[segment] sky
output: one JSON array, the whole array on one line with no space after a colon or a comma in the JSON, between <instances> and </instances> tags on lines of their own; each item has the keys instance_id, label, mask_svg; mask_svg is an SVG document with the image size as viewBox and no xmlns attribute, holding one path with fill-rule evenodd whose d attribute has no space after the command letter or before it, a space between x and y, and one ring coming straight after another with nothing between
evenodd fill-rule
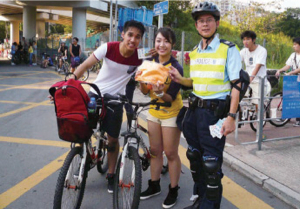
<instances>
[{"instance_id":1,"label":"sky","mask_svg":"<svg viewBox=\"0 0 300 209\"><path fill-rule=\"evenodd\" d=\"M281 0L282 4L281 2L282 9L289 8L300 8L300 0ZM272 0L250 0L253 1L257 1L261 3L265 3L272 2ZM249 0L236 0L238 1L245 2L249 3L251 1ZM279 0L274 0L277 1Z\"/></svg>"}]
</instances>

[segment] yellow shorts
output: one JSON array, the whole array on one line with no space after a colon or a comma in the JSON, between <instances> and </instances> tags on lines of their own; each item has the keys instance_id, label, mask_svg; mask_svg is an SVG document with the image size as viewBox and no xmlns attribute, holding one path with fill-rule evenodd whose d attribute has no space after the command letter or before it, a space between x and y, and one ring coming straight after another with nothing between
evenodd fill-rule
<instances>
[{"instance_id":1,"label":"yellow shorts","mask_svg":"<svg viewBox=\"0 0 300 209\"><path fill-rule=\"evenodd\" d=\"M159 124L163 127L177 127L176 122L177 117L174 117L166 119L160 119L153 116L148 112L147 119L148 120Z\"/></svg>"}]
</instances>

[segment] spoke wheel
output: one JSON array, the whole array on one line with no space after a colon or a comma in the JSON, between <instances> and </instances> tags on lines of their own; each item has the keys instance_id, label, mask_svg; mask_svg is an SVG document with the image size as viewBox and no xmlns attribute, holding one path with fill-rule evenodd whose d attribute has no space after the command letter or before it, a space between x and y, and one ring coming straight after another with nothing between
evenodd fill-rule
<instances>
[{"instance_id":1,"label":"spoke wheel","mask_svg":"<svg viewBox=\"0 0 300 209\"><path fill-rule=\"evenodd\" d=\"M137 209L140 201L141 185L142 178L141 173L141 166L139 157L137 149L133 147L128 147L128 153L123 152L119 158L116 175L115 177L113 197L113 209ZM124 172L123 173L123 179L119 181L120 175L120 169L123 165ZM125 163L121 166L121 158L125 154Z\"/></svg>"},{"instance_id":2,"label":"spoke wheel","mask_svg":"<svg viewBox=\"0 0 300 209\"><path fill-rule=\"evenodd\" d=\"M102 174L106 173L108 169L107 152L107 147L104 140L99 140L99 148L98 153L97 168L98 172Z\"/></svg>"},{"instance_id":3,"label":"spoke wheel","mask_svg":"<svg viewBox=\"0 0 300 209\"><path fill-rule=\"evenodd\" d=\"M259 122L253 122L249 124L251 125L250 126L252 130L256 132L258 128ZM264 119L269 118L269 114L267 110L266 112L266 107L264 104L264 115L263 117ZM255 114L250 116L250 120L257 120L257 115ZM265 119L263 122L263 127L265 126L267 121Z\"/></svg>"},{"instance_id":4,"label":"spoke wheel","mask_svg":"<svg viewBox=\"0 0 300 209\"><path fill-rule=\"evenodd\" d=\"M275 126L278 127L284 126L286 124L291 120L289 119L281 119L282 115L282 102L283 104L282 92L279 92L271 96L275 98L271 98L269 104L270 116L274 119L270 120L270 123ZM275 119L276 117L278 119Z\"/></svg>"},{"instance_id":5,"label":"spoke wheel","mask_svg":"<svg viewBox=\"0 0 300 209\"><path fill-rule=\"evenodd\" d=\"M163 165L161 173L162 174L164 175L165 174L168 172L168 161L166 156L164 152L163 153Z\"/></svg>"},{"instance_id":6,"label":"spoke wheel","mask_svg":"<svg viewBox=\"0 0 300 209\"><path fill-rule=\"evenodd\" d=\"M87 168L85 167L82 177L81 183L78 182L79 171L82 158L82 147L76 147L71 150L66 158L62 167L58 178L56 187L55 191L53 209L69 208L79 209L81 205L84 194L85 187L87 175Z\"/></svg>"}]
</instances>

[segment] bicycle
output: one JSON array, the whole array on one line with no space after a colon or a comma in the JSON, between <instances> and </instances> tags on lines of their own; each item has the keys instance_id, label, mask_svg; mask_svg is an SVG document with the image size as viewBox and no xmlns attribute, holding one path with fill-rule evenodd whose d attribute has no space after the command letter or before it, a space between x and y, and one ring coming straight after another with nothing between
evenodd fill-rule
<instances>
[{"instance_id":1,"label":"bicycle","mask_svg":"<svg viewBox=\"0 0 300 209\"><path fill-rule=\"evenodd\" d=\"M96 166L99 173L103 174L107 172L108 167L107 160L107 138L104 132L101 127L102 120L98 120L98 127L96 133L93 134L96 140L96 146L93 147L91 137L87 142L82 143L77 147L75 143L71 143L71 149L66 158L60 172L57 182L55 192L53 205L53 209L68 208L74 208L79 209L81 205L84 194L87 176L89 170ZM101 102L99 99L97 102L97 107L98 109L102 108Z\"/></svg>"},{"instance_id":2,"label":"bicycle","mask_svg":"<svg viewBox=\"0 0 300 209\"><path fill-rule=\"evenodd\" d=\"M101 69L102 66L101 61L99 61L91 67L88 71L92 72L96 72L98 74L100 69Z\"/></svg>"},{"instance_id":3,"label":"bicycle","mask_svg":"<svg viewBox=\"0 0 300 209\"><path fill-rule=\"evenodd\" d=\"M288 123L290 120L289 118L285 119L281 119L282 115L283 94L282 92L281 92L277 92L271 97L268 105L269 109L272 119L268 121L274 126L277 127L281 127Z\"/></svg>"},{"instance_id":4,"label":"bicycle","mask_svg":"<svg viewBox=\"0 0 300 209\"><path fill-rule=\"evenodd\" d=\"M150 165L150 161L151 157L150 150L145 144L142 137L137 133L137 128L145 133L149 132L146 129L139 125L137 121L139 113L144 110L150 105L155 105L157 110L159 110L161 106L169 107L172 104L168 103L158 103L156 99L145 103L141 103L129 102L125 95L113 96L107 94L103 96L106 97L113 101L124 103L127 103L133 106L134 108L133 112L128 119L127 131L121 134L124 139L124 143L123 150L119 157L117 165L113 193L113 209L124 208L129 208L134 209L138 208L140 200L141 187L142 181L142 175L141 170L146 171Z\"/></svg>"},{"instance_id":5,"label":"bicycle","mask_svg":"<svg viewBox=\"0 0 300 209\"><path fill-rule=\"evenodd\" d=\"M63 61L64 63L62 67L62 69L65 74L65 75L69 75L73 74L71 71L70 65L67 61ZM86 81L88 79L89 75L89 70L86 70L80 78L77 79L81 81ZM77 68L76 66L75 70Z\"/></svg>"},{"instance_id":6,"label":"bicycle","mask_svg":"<svg viewBox=\"0 0 300 209\"><path fill-rule=\"evenodd\" d=\"M251 102L252 95L252 91L251 87L247 87L249 88L249 97L244 97L244 99L240 102L239 119L239 128L246 123L245 122L245 121L249 121L251 129L255 132L257 131L258 125L257 121L254 121L258 119L257 115L256 106L255 104ZM263 127L265 126L267 121L266 119L269 118L269 99L268 99L264 101L264 112L263 119L264 119L263 123Z\"/></svg>"}]
</instances>

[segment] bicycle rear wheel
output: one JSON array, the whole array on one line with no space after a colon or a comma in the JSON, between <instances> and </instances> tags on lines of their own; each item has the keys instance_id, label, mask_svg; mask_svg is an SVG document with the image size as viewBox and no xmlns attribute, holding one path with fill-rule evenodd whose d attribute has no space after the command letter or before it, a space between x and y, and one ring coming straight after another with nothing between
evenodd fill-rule
<instances>
[{"instance_id":1,"label":"bicycle rear wheel","mask_svg":"<svg viewBox=\"0 0 300 209\"><path fill-rule=\"evenodd\" d=\"M127 153L122 153L119 158L115 179L114 185L113 200L113 209L137 209L139 205L140 199L142 175L141 172L141 166L139 157L137 149L133 147L128 147ZM119 181L120 175L120 170L122 166L123 171L123 179ZM123 166L121 163L122 155L125 155L125 160Z\"/></svg>"},{"instance_id":2,"label":"bicycle rear wheel","mask_svg":"<svg viewBox=\"0 0 300 209\"><path fill-rule=\"evenodd\" d=\"M164 152L163 155L163 166L161 171L161 175L162 173L163 175L167 173L168 171L168 161L166 156Z\"/></svg>"},{"instance_id":3,"label":"bicycle rear wheel","mask_svg":"<svg viewBox=\"0 0 300 209\"><path fill-rule=\"evenodd\" d=\"M53 209L68 208L72 208L79 209L81 205L84 194L85 187L87 175L87 167L85 167L82 177L82 182L80 183L78 182L79 172L80 167L82 158L82 147L76 147L72 148L65 160L57 181L54 198Z\"/></svg>"},{"instance_id":4,"label":"bicycle rear wheel","mask_svg":"<svg viewBox=\"0 0 300 209\"><path fill-rule=\"evenodd\" d=\"M86 81L88 79L89 75L89 71L87 71L89 70L85 71L83 75L79 78L79 80L84 81Z\"/></svg>"},{"instance_id":5,"label":"bicycle rear wheel","mask_svg":"<svg viewBox=\"0 0 300 209\"><path fill-rule=\"evenodd\" d=\"M258 125L259 121L257 122L251 122L250 125L251 129L255 132L257 131L258 127ZM263 117L264 119L269 118L269 113L266 108L266 105L264 105L264 113ZM255 114L250 116L250 120L255 120L257 119L257 115ZM263 127L265 126L267 121L265 119L263 122Z\"/></svg>"},{"instance_id":6,"label":"bicycle rear wheel","mask_svg":"<svg viewBox=\"0 0 300 209\"><path fill-rule=\"evenodd\" d=\"M275 119L270 120L270 122L273 126L278 127L284 126L286 124L291 120L289 119L281 119L282 115L282 103L283 101L282 96L282 92L279 92L271 96L275 98L271 98L268 105L269 107L271 117ZM276 117L273 117L274 116Z\"/></svg>"}]
</instances>

